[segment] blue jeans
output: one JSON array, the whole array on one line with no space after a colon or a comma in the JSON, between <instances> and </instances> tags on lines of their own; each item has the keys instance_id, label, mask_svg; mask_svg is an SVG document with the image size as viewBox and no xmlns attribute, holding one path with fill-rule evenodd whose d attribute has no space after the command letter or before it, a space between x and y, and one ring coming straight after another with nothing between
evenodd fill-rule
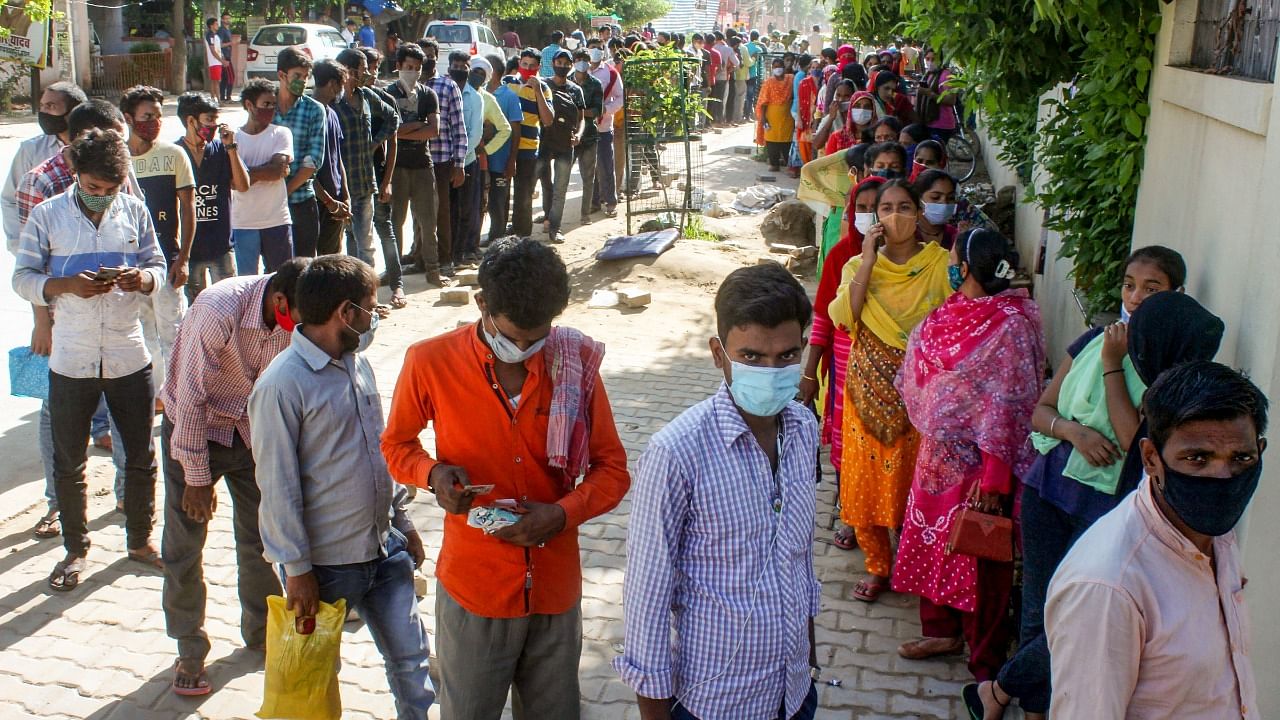
<instances>
[{"instance_id":1,"label":"blue jeans","mask_svg":"<svg viewBox=\"0 0 1280 720\"><path fill-rule=\"evenodd\" d=\"M813 720L816 714L818 700L816 686L812 685L802 705L796 713L789 720ZM671 720L697 720L699 719L683 707L677 704L671 710ZM785 715L785 706L778 713L778 720L788 720Z\"/></svg>"},{"instance_id":2,"label":"blue jeans","mask_svg":"<svg viewBox=\"0 0 1280 720\"><path fill-rule=\"evenodd\" d=\"M332 603L341 598L346 600L348 608L355 608L368 628L385 663L388 680L395 702L398 720L424 720L435 699L435 693L428 674L430 649L426 633L419 616L413 580L414 562L407 550L404 536L392 528L385 545L386 557L362 563L333 566L317 566L313 568L319 587L321 601Z\"/></svg>"},{"instance_id":3,"label":"blue jeans","mask_svg":"<svg viewBox=\"0 0 1280 720\"><path fill-rule=\"evenodd\" d=\"M291 225L281 225L276 227L260 229L233 229L233 244L235 253L237 274L241 276L275 272L280 265L294 256L294 250ZM265 272L259 265L260 257L264 264Z\"/></svg>"},{"instance_id":4,"label":"blue jeans","mask_svg":"<svg viewBox=\"0 0 1280 720\"><path fill-rule=\"evenodd\" d=\"M540 155L537 166L541 187L543 208L546 219L550 224L550 235L560 231L562 218L574 160L574 153L570 151L557 155Z\"/></svg>"},{"instance_id":5,"label":"blue jeans","mask_svg":"<svg viewBox=\"0 0 1280 720\"><path fill-rule=\"evenodd\" d=\"M1018 652L1004 665L996 679L1003 691L1019 699L1019 704L1025 712L1044 713L1049 710L1051 695L1050 658L1044 626L1044 612L1050 580L1069 550L1089 526L1089 522L1065 512L1056 506L1042 499L1033 487L1024 486L1021 502L1021 516L1023 563L1022 603Z\"/></svg>"},{"instance_id":6,"label":"blue jeans","mask_svg":"<svg viewBox=\"0 0 1280 720\"><path fill-rule=\"evenodd\" d=\"M403 287L401 257L401 253L395 229L392 222L392 205L373 199L373 226L379 237L383 253L385 279L387 284L393 291Z\"/></svg>"},{"instance_id":7,"label":"blue jeans","mask_svg":"<svg viewBox=\"0 0 1280 720\"><path fill-rule=\"evenodd\" d=\"M614 133L610 131L600 133L597 145L597 162L592 205L613 208L618 204L615 174Z\"/></svg>"},{"instance_id":8,"label":"blue jeans","mask_svg":"<svg viewBox=\"0 0 1280 720\"><path fill-rule=\"evenodd\" d=\"M98 407L91 421L91 437L97 439L109 433L112 440L112 460L116 469L114 483L114 493L117 503L124 503L125 463L124 444L114 423L109 416L104 398L100 399ZM38 439L46 481L45 494L48 510L52 512L59 510L55 487L53 461L54 452L50 411L47 402L41 405Z\"/></svg>"},{"instance_id":9,"label":"blue jeans","mask_svg":"<svg viewBox=\"0 0 1280 720\"><path fill-rule=\"evenodd\" d=\"M359 198L354 197L350 198L350 209L352 216L346 226L346 251L348 255L358 258L372 267L374 263L374 251L372 231L373 215L373 199L371 195Z\"/></svg>"}]
</instances>

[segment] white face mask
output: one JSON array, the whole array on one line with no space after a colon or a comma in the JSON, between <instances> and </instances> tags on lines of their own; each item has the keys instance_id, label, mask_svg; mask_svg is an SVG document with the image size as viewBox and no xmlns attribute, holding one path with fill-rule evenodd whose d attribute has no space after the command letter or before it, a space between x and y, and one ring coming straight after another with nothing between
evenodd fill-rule
<instances>
[{"instance_id":1,"label":"white face mask","mask_svg":"<svg viewBox=\"0 0 1280 720\"><path fill-rule=\"evenodd\" d=\"M588 62L577 62L574 66L574 71L581 73L587 73L590 68Z\"/></svg>"},{"instance_id":2,"label":"white face mask","mask_svg":"<svg viewBox=\"0 0 1280 720\"><path fill-rule=\"evenodd\" d=\"M546 338L537 341L523 351L512 341L495 328L495 332L491 334L482 320L481 328L488 345L498 360L510 364L521 364L541 350L546 342Z\"/></svg>"},{"instance_id":3,"label":"white face mask","mask_svg":"<svg viewBox=\"0 0 1280 720\"><path fill-rule=\"evenodd\" d=\"M872 115L872 110L867 108L855 108L850 113L850 117L855 124L860 125L865 125L870 122Z\"/></svg>"},{"instance_id":4,"label":"white face mask","mask_svg":"<svg viewBox=\"0 0 1280 720\"><path fill-rule=\"evenodd\" d=\"M785 73L785 68L775 68L772 72L773 76L779 78L783 77Z\"/></svg>"},{"instance_id":5,"label":"white face mask","mask_svg":"<svg viewBox=\"0 0 1280 720\"><path fill-rule=\"evenodd\" d=\"M403 69L398 71L399 81L405 90L412 90L420 78L422 74L420 70L411 70Z\"/></svg>"},{"instance_id":6,"label":"white face mask","mask_svg":"<svg viewBox=\"0 0 1280 720\"><path fill-rule=\"evenodd\" d=\"M866 236L870 229L877 221L877 214L873 212L862 213L855 213L854 226L862 235Z\"/></svg>"}]
</instances>

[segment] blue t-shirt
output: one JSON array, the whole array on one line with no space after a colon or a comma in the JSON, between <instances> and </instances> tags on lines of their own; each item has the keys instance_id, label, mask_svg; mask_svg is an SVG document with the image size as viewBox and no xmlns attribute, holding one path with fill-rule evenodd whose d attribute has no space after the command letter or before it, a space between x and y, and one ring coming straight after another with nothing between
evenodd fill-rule
<instances>
[{"instance_id":1,"label":"blue t-shirt","mask_svg":"<svg viewBox=\"0 0 1280 720\"><path fill-rule=\"evenodd\" d=\"M504 83L493 93L500 109L512 126L512 134L518 144L521 133L521 127L524 117L521 101L515 90L508 83ZM503 144L498 151L488 156L488 167L490 172L499 173L505 172L510 154L510 141Z\"/></svg>"},{"instance_id":2,"label":"blue t-shirt","mask_svg":"<svg viewBox=\"0 0 1280 720\"><path fill-rule=\"evenodd\" d=\"M231 249L231 216L230 212L231 178L231 160L228 151L218 138L206 143L202 161L197 165L191 150L181 138L175 144L183 148L191 162L195 179L194 198L196 228L190 259L192 263L214 260L226 254Z\"/></svg>"},{"instance_id":3,"label":"blue t-shirt","mask_svg":"<svg viewBox=\"0 0 1280 720\"><path fill-rule=\"evenodd\" d=\"M329 106L324 106L326 111L325 152L325 158L317 172L315 178L330 196L341 199L343 192L341 165L341 144L344 138L339 117L334 109Z\"/></svg>"},{"instance_id":4,"label":"blue t-shirt","mask_svg":"<svg viewBox=\"0 0 1280 720\"><path fill-rule=\"evenodd\" d=\"M542 77L547 78L554 76L553 64L553 60L556 54L563 49L558 45L553 43L545 47L541 52L541 61L538 74Z\"/></svg>"},{"instance_id":5,"label":"blue t-shirt","mask_svg":"<svg viewBox=\"0 0 1280 720\"><path fill-rule=\"evenodd\" d=\"M362 26L358 33L358 42L359 46L372 48L376 47L376 42L374 30L371 26Z\"/></svg>"}]
</instances>

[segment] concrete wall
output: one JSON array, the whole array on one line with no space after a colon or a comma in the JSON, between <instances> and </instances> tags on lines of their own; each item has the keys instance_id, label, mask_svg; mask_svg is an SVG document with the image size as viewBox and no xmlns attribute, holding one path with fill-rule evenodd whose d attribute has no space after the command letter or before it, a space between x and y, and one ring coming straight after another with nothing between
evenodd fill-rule
<instances>
[{"instance_id":1,"label":"concrete wall","mask_svg":"<svg viewBox=\"0 0 1280 720\"><path fill-rule=\"evenodd\" d=\"M1160 243L1179 250L1189 266L1188 291L1226 321L1227 333L1218 360L1246 371L1280 409L1280 320L1276 312L1280 305L1280 243L1271 217L1280 199L1280 114L1272 110L1277 97L1276 84L1213 76L1175 66L1189 59L1197 1L1178 0L1164 8L1164 24L1157 44L1145 165L1138 197L1133 246ZM1280 516L1280 461L1273 452L1266 475L1254 500L1243 535L1249 601L1253 617L1253 665L1259 679L1261 717L1280 717L1280 684L1271 681L1280 665L1280 625L1271 621L1280 592L1280 524L1263 520Z\"/></svg>"}]
</instances>

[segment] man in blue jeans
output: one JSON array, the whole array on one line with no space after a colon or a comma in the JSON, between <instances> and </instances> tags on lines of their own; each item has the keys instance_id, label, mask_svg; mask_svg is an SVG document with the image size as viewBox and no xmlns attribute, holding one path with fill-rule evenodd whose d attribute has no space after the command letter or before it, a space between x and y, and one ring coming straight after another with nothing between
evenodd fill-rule
<instances>
[{"instance_id":1,"label":"man in blue jeans","mask_svg":"<svg viewBox=\"0 0 1280 720\"><path fill-rule=\"evenodd\" d=\"M418 611L412 573L425 557L422 541L404 511L405 488L392 482L379 444L384 425L381 404L371 366L362 353L371 343L377 324L377 275L369 265L350 256L330 255L317 258L299 277L295 296L302 323L294 331L288 348L276 356L255 384L248 405L252 449L261 496L259 515L265 558L282 566L288 607L300 618L314 617L321 601L333 603L342 598L364 619L384 660L399 720L424 720L435 696L428 674L429 645Z\"/></svg>"}]
</instances>

